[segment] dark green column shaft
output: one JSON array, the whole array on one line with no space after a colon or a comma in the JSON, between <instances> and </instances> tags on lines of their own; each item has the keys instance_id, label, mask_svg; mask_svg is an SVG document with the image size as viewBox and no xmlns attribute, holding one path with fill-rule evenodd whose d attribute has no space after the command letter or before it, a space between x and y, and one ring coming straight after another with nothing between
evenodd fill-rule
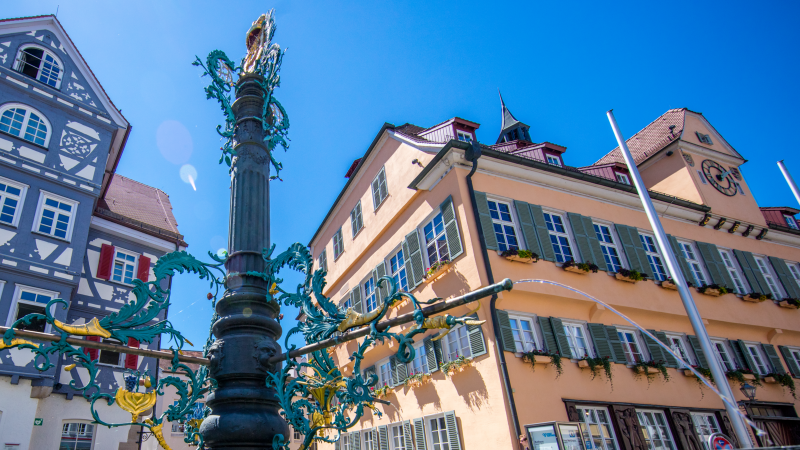
<instances>
[{"instance_id":1,"label":"dark green column shaft","mask_svg":"<svg viewBox=\"0 0 800 450\"><path fill-rule=\"evenodd\" d=\"M279 313L278 304L268 300L269 285L260 278L249 276L235 276L228 281L228 289L215 307L219 318L212 327L216 339L209 353L210 376L218 381L218 389L209 396L207 403L212 413L203 423L200 430L209 450L240 450L271 449L274 436L279 433L289 439L288 425L279 414L279 408L274 389L266 388L266 371L277 371L281 364L269 365L268 359L281 351L276 341L283 332L275 319ZM256 75L243 75L237 85L236 100L232 107L236 118L235 149L237 153L231 179L231 196L227 269L229 274L264 270L265 263L261 256L262 249L269 247L269 156L260 118L264 103L263 90Z\"/></svg>"}]
</instances>

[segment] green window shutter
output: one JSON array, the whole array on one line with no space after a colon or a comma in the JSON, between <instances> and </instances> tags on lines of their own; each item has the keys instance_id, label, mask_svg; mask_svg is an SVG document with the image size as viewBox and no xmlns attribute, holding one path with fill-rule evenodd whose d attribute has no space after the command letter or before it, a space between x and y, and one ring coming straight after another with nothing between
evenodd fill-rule
<instances>
[{"instance_id":1,"label":"green window shutter","mask_svg":"<svg viewBox=\"0 0 800 450\"><path fill-rule=\"evenodd\" d=\"M671 248L679 263L680 269L685 279L692 282L695 284L693 275L689 267L685 257L681 248L676 238L671 235L667 235L668 240ZM666 270L669 271L669 269L666 264L666 261L662 261ZM673 278L674 278L674 274L671 274Z\"/></svg>"},{"instance_id":2,"label":"green window shutter","mask_svg":"<svg viewBox=\"0 0 800 450\"><path fill-rule=\"evenodd\" d=\"M781 362L781 360L774 346L770 344L765 344L761 344L762 349L771 363L774 373L781 374L785 374L786 372Z\"/></svg>"},{"instance_id":3,"label":"green window shutter","mask_svg":"<svg viewBox=\"0 0 800 450\"><path fill-rule=\"evenodd\" d=\"M540 258L549 261L555 261L555 254L546 225L542 208L538 205L529 204L529 207L533 221L537 234L539 237L540 247L542 251Z\"/></svg>"},{"instance_id":4,"label":"green window shutter","mask_svg":"<svg viewBox=\"0 0 800 450\"><path fill-rule=\"evenodd\" d=\"M352 450L360 450L361 444L361 439L360 432L356 431L355 432L351 432L349 435L349 449Z\"/></svg>"},{"instance_id":5,"label":"green window shutter","mask_svg":"<svg viewBox=\"0 0 800 450\"><path fill-rule=\"evenodd\" d=\"M779 350L781 353L792 376L796 378L800 378L800 367L795 360L791 354L791 350L784 346L779 346Z\"/></svg>"},{"instance_id":6,"label":"green window shutter","mask_svg":"<svg viewBox=\"0 0 800 450\"><path fill-rule=\"evenodd\" d=\"M463 253L463 246L461 241L455 207L452 201L452 196L449 196L440 206L445 229L445 233L451 261Z\"/></svg>"},{"instance_id":7,"label":"green window shutter","mask_svg":"<svg viewBox=\"0 0 800 450\"><path fill-rule=\"evenodd\" d=\"M421 417L413 419L414 435L414 441L416 446L416 450L426 450L426 443L424 421Z\"/></svg>"},{"instance_id":8,"label":"green window shutter","mask_svg":"<svg viewBox=\"0 0 800 450\"><path fill-rule=\"evenodd\" d=\"M701 254L712 280L712 282L718 285L732 288L735 286L728 270L722 258L716 245L702 242L695 242Z\"/></svg>"},{"instance_id":9,"label":"green window shutter","mask_svg":"<svg viewBox=\"0 0 800 450\"><path fill-rule=\"evenodd\" d=\"M619 338L618 332L615 326L605 326L606 330L606 333L608 337L608 341L615 356L614 362L622 364L627 364L627 360L624 353L624 349L621 342Z\"/></svg>"},{"instance_id":10,"label":"green window shutter","mask_svg":"<svg viewBox=\"0 0 800 450\"><path fill-rule=\"evenodd\" d=\"M734 249L733 252L743 271L746 279L750 286L752 292L755 292L765 294L770 292L769 288L754 259L752 253Z\"/></svg>"},{"instance_id":11,"label":"green window shutter","mask_svg":"<svg viewBox=\"0 0 800 450\"><path fill-rule=\"evenodd\" d=\"M528 250L542 257L542 249L540 241L542 237L538 236L531 214L530 205L525 202L515 200L514 204L520 224L520 226L527 249ZM545 236L548 240L549 240L549 236Z\"/></svg>"},{"instance_id":12,"label":"green window shutter","mask_svg":"<svg viewBox=\"0 0 800 450\"><path fill-rule=\"evenodd\" d=\"M699 339L694 335L688 335L687 338L694 353L699 366L707 369L709 366L705 355L699 343Z\"/></svg>"},{"instance_id":13,"label":"green window shutter","mask_svg":"<svg viewBox=\"0 0 800 450\"><path fill-rule=\"evenodd\" d=\"M734 349L736 348L736 344L738 344L739 350L742 354L744 358L745 366L757 374L757 367L749 351L746 347L744 341L740 340L734 341L729 339L729 342ZM733 351L736 353L736 350Z\"/></svg>"},{"instance_id":14,"label":"green window shutter","mask_svg":"<svg viewBox=\"0 0 800 450\"><path fill-rule=\"evenodd\" d=\"M454 411L449 411L444 414L447 427L448 433L449 446L450 450L462 450L458 429L457 422Z\"/></svg>"},{"instance_id":15,"label":"green window shutter","mask_svg":"<svg viewBox=\"0 0 800 450\"><path fill-rule=\"evenodd\" d=\"M537 320L545 342L548 352L553 353L557 352L559 350L557 341L549 319L550 318L539 316L538 315Z\"/></svg>"},{"instance_id":16,"label":"green window shutter","mask_svg":"<svg viewBox=\"0 0 800 450\"><path fill-rule=\"evenodd\" d=\"M473 358L479 356L486 354L487 350L481 325L467 325L468 335L470 343L470 347ZM478 315L475 313L468 317L478 321Z\"/></svg>"},{"instance_id":17,"label":"green window shutter","mask_svg":"<svg viewBox=\"0 0 800 450\"><path fill-rule=\"evenodd\" d=\"M354 310L359 313L363 313L362 300L360 288L360 285L357 285L351 292L351 296Z\"/></svg>"},{"instance_id":18,"label":"green window shutter","mask_svg":"<svg viewBox=\"0 0 800 450\"><path fill-rule=\"evenodd\" d=\"M797 299L800 298L800 287L793 277L791 275L789 268L784 260L770 256L769 260L789 297Z\"/></svg>"},{"instance_id":19,"label":"green window shutter","mask_svg":"<svg viewBox=\"0 0 800 450\"><path fill-rule=\"evenodd\" d=\"M517 351L514 340L513 332L511 328L509 316L507 312L496 308L497 318L501 333L503 350L511 352L515 352Z\"/></svg>"},{"instance_id":20,"label":"green window shutter","mask_svg":"<svg viewBox=\"0 0 800 450\"><path fill-rule=\"evenodd\" d=\"M386 299L389 295L389 281L384 281L382 285L378 289L377 281L382 277L387 276L386 269L385 259L377 265L375 270L376 274L376 288L378 291L379 299L382 300Z\"/></svg>"},{"instance_id":21,"label":"green window shutter","mask_svg":"<svg viewBox=\"0 0 800 450\"><path fill-rule=\"evenodd\" d=\"M654 340L642 332L642 336L644 340L651 357L651 360L655 361L659 361L667 365L667 359L665 353L659 344ZM656 330L646 330L655 336Z\"/></svg>"},{"instance_id":22,"label":"green window shutter","mask_svg":"<svg viewBox=\"0 0 800 450\"><path fill-rule=\"evenodd\" d=\"M378 279L377 270L377 266L372 272L372 278L374 285L376 300L376 305L380 306L382 297L380 291L377 286Z\"/></svg>"},{"instance_id":23,"label":"green window shutter","mask_svg":"<svg viewBox=\"0 0 800 450\"><path fill-rule=\"evenodd\" d=\"M414 450L413 443L413 435L411 422L408 420L402 422L404 433L404 437L405 449L394 449L397 450Z\"/></svg>"},{"instance_id":24,"label":"green window shutter","mask_svg":"<svg viewBox=\"0 0 800 450\"><path fill-rule=\"evenodd\" d=\"M660 348L664 357L666 361L666 365L669 367L678 368L678 363L674 356L666 351L662 348ZM659 341L671 348L671 345L668 338L664 332L658 331L649 331L657 337Z\"/></svg>"},{"instance_id":25,"label":"green window shutter","mask_svg":"<svg viewBox=\"0 0 800 450\"><path fill-rule=\"evenodd\" d=\"M563 357L569 359L574 357L579 358L583 355L572 355L568 340L564 329L562 320L560 319L551 317L550 321L556 340L559 350L559 354Z\"/></svg>"},{"instance_id":26,"label":"green window shutter","mask_svg":"<svg viewBox=\"0 0 800 450\"><path fill-rule=\"evenodd\" d=\"M404 256L407 255L406 263L407 271L409 278L410 290L417 286L423 281L425 272L423 259L421 251L420 240L418 231L416 228L406 236L404 246Z\"/></svg>"},{"instance_id":27,"label":"green window shutter","mask_svg":"<svg viewBox=\"0 0 800 450\"><path fill-rule=\"evenodd\" d=\"M390 446L389 444L388 427L386 424L381 426L377 427L377 432L379 439L379 446L380 450L389 450Z\"/></svg>"},{"instance_id":28,"label":"green window shutter","mask_svg":"<svg viewBox=\"0 0 800 450\"><path fill-rule=\"evenodd\" d=\"M597 323L588 323L588 329L594 345L597 357L603 358L607 358L612 362L616 360L615 356L608 339L606 332L605 325Z\"/></svg>"},{"instance_id":29,"label":"green window shutter","mask_svg":"<svg viewBox=\"0 0 800 450\"><path fill-rule=\"evenodd\" d=\"M341 444L339 440L337 440L334 444L335 450L340 450L341 448Z\"/></svg>"},{"instance_id":30,"label":"green window shutter","mask_svg":"<svg viewBox=\"0 0 800 450\"><path fill-rule=\"evenodd\" d=\"M734 362L737 368L741 368L752 369L751 360L746 358L746 350L742 344L740 347L740 341L734 340L726 340L726 343L732 350L734 358Z\"/></svg>"},{"instance_id":31,"label":"green window shutter","mask_svg":"<svg viewBox=\"0 0 800 450\"><path fill-rule=\"evenodd\" d=\"M641 242L636 228L625 225L615 224L615 228L619 237L630 268L641 273L651 273L650 266L645 252Z\"/></svg>"},{"instance_id":32,"label":"green window shutter","mask_svg":"<svg viewBox=\"0 0 800 450\"><path fill-rule=\"evenodd\" d=\"M597 265L600 270L607 271L607 266L598 242L590 218L574 213L566 213L583 262L591 262Z\"/></svg>"},{"instance_id":33,"label":"green window shutter","mask_svg":"<svg viewBox=\"0 0 800 450\"><path fill-rule=\"evenodd\" d=\"M497 238L494 232L493 225L488 205L486 193L475 191L476 206L478 211L480 225L484 240L487 249L492 250L497 250L498 248Z\"/></svg>"},{"instance_id":34,"label":"green window shutter","mask_svg":"<svg viewBox=\"0 0 800 450\"><path fill-rule=\"evenodd\" d=\"M433 348L437 362L441 367L441 365L444 361L442 346L441 341L439 340L432 340Z\"/></svg>"},{"instance_id":35,"label":"green window shutter","mask_svg":"<svg viewBox=\"0 0 800 450\"><path fill-rule=\"evenodd\" d=\"M399 361L396 356L390 357L391 377L391 386L394 387L398 385L403 383L407 377L407 366Z\"/></svg>"},{"instance_id":36,"label":"green window shutter","mask_svg":"<svg viewBox=\"0 0 800 450\"><path fill-rule=\"evenodd\" d=\"M424 339L423 341L426 354L426 361L429 374L439 370L439 363L440 359L438 359L435 350L434 341L432 341L432 336Z\"/></svg>"}]
</instances>

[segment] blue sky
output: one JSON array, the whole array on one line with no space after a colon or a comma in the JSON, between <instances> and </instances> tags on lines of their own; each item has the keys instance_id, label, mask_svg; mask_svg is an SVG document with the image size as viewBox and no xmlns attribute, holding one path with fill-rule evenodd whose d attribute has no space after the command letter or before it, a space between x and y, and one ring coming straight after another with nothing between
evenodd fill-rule
<instances>
[{"instance_id":1,"label":"blue sky","mask_svg":"<svg viewBox=\"0 0 800 450\"><path fill-rule=\"evenodd\" d=\"M365 151L384 122L430 126L457 115L480 124L478 140L494 144L500 125L498 87L515 116L531 126L532 139L566 145L565 164L576 166L591 164L617 145L604 113L612 107L623 132L628 137L671 108L686 107L703 113L732 146L750 160L741 169L761 206L797 205L775 164L781 158L800 179L800 162L795 133L800 120L797 53L800 31L796 23L800 2L612 2L483 2L465 1L346 2L278 1L274 2L146 1L129 2L41 0L34 2L4 2L1 15L11 17L55 13L71 37L111 97L134 127L117 172L168 192L181 230L196 257L226 245L229 193L226 167L217 165L219 141L214 128L223 120L217 104L206 100L202 89L208 82L190 62L218 48L237 61L244 55L244 35L254 18L275 7L278 29L274 40L287 50L277 97L287 109L291 123L289 152L276 155L284 163L283 182L272 182L272 237L279 250L298 240L306 245L343 185L347 168ZM204 343L211 315L206 285L184 274L174 281L170 320L195 343ZM179 169L189 163L197 169L196 191L180 178ZM291 327L296 312L286 308L285 331Z\"/></svg>"}]
</instances>

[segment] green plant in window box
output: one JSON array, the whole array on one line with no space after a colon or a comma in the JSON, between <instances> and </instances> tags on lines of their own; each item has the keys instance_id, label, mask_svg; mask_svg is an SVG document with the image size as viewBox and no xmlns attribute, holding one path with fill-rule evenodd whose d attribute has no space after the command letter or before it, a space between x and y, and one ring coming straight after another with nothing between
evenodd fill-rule
<instances>
[{"instance_id":1,"label":"green plant in window box","mask_svg":"<svg viewBox=\"0 0 800 450\"><path fill-rule=\"evenodd\" d=\"M646 378L649 385L652 378L660 373L664 381L665 382L669 381L670 377L665 366L663 361L652 361L641 362L634 364L632 368L636 378L640 378L643 374Z\"/></svg>"},{"instance_id":2,"label":"green plant in window box","mask_svg":"<svg viewBox=\"0 0 800 450\"><path fill-rule=\"evenodd\" d=\"M472 359L462 356L458 356L455 360L444 363L441 367L446 376L450 377L454 374L462 371L466 368L472 365L473 361Z\"/></svg>"},{"instance_id":3,"label":"green plant in window box","mask_svg":"<svg viewBox=\"0 0 800 450\"><path fill-rule=\"evenodd\" d=\"M757 292L753 292L749 294L744 296L743 295L743 300L751 302L759 303L767 300L772 298L772 294L764 294Z\"/></svg>"},{"instance_id":4,"label":"green plant in window box","mask_svg":"<svg viewBox=\"0 0 800 450\"><path fill-rule=\"evenodd\" d=\"M622 281L630 282L634 283L637 281L641 281L645 280L649 277L648 274L639 272L634 270L629 270L622 268L620 268L615 275L615 279L616 278Z\"/></svg>"},{"instance_id":5,"label":"green plant in window box","mask_svg":"<svg viewBox=\"0 0 800 450\"><path fill-rule=\"evenodd\" d=\"M726 373L726 377L732 380L737 381L741 386L747 382L752 382L753 385L758 386L762 386L761 381L757 375L752 370L745 368L737 368L736 370L728 371Z\"/></svg>"},{"instance_id":6,"label":"green plant in window box","mask_svg":"<svg viewBox=\"0 0 800 450\"><path fill-rule=\"evenodd\" d=\"M446 259L433 263L426 272L425 276L425 280L434 279L442 272L448 268L450 261Z\"/></svg>"},{"instance_id":7,"label":"green plant in window box","mask_svg":"<svg viewBox=\"0 0 800 450\"><path fill-rule=\"evenodd\" d=\"M673 290L677 290L677 285L674 279L670 277L665 280L661 282L661 287L666 289ZM687 284L689 287L693 287L693 283L692 282L687 280Z\"/></svg>"},{"instance_id":8,"label":"green plant in window box","mask_svg":"<svg viewBox=\"0 0 800 450\"><path fill-rule=\"evenodd\" d=\"M763 378L765 382L775 382L779 384L783 387L789 389L791 394L794 399L797 399L796 392L796 388L793 379L791 375L786 373L782 374L775 373L771 373L764 376Z\"/></svg>"},{"instance_id":9,"label":"green plant in window box","mask_svg":"<svg viewBox=\"0 0 800 450\"><path fill-rule=\"evenodd\" d=\"M556 369L557 374L556 378L560 377L563 372L562 359L561 355L558 352L552 353L546 351L535 349L527 352L522 352L522 360L530 364L533 370L535 371L536 360L536 356L544 356L550 358L550 362Z\"/></svg>"},{"instance_id":10,"label":"green plant in window box","mask_svg":"<svg viewBox=\"0 0 800 450\"><path fill-rule=\"evenodd\" d=\"M697 288L698 292L707 295L717 297L726 294L730 292L730 290L724 286L721 286L717 284L707 284L709 285L704 285Z\"/></svg>"},{"instance_id":11,"label":"green plant in window box","mask_svg":"<svg viewBox=\"0 0 800 450\"><path fill-rule=\"evenodd\" d=\"M573 260L570 260L563 263L562 268L564 270L578 273L582 272L586 273L590 272L597 273L599 269L597 265L590 262L586 262L580 263Z\"/></svg>"},{"instance_id":12,"label":"green plant in window box","mask_svg":"<svg viewBox=\"0 0 800 450\"><path fill-rule=\"evenodd\" d=\"M604 357L598 357L592 358L587 355L582 358L581 361L586 361L590 370L592 374L592 380L596 378L598 374L598 369L602 367L607 379L611 385L613 391L613 384L612 367L610 359L608 356Z\"/></svg>"},{"instance_id":13,"label":"green plant in window box","mask_svg":"<svg viewBox=\"0 0 800 450\"><path fill-rule=\"evenodd\" d=\"M416 388L428 383L430 379L430 374L423 372L414 374L413 372L405 381L405 385L409 387Z\"/></svg>"},{"instance_id":14,"label":"green plant in window box","mask_svg":"<svg viewBox=\"0 0 800 450\"><path fill-rule=\"evenodd\" d=\"M372 389L372 393L374 397L379 398L384 398L388 396L392 389L387 385L389 384L384 384L384 386L378 388Z\"/></svg>"},{"instance_id":15,"label":"green plant in window box","mask_svg":"<svg viewBox=\"0 0 800 450\"><path fill-rule=\"evenodd\" d=\"M535 253L528 250L518 249L512 248L501 252L500 255L508 260L521 262L528 263L534 263L538 262L539 258L538 254Z\"/></svg>"},{"instance_id":16,"label":"green plant in window box","mask_svg":"<svg viewBox=\"0 0 800 450\"><path fill-rule=\"evenodd\" d=\"M785 298L779 302L779 306L786 308L796 309L800 309L800 302L798 299L790 298Z\"/></svg>"}]
</instances>

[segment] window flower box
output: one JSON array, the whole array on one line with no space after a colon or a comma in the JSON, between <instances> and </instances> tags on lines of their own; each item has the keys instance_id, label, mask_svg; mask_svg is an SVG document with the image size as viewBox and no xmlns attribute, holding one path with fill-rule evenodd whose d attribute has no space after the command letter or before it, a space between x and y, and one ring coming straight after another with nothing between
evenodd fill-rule
<instances>
[{"instance_id":1,"label":"window flower box","mask_svg":"<svg viewBox=\"0 0 800 450\"><path fill-rule=\"evenodd\" d=\"M796 309L800 308L800 301L791 298L787 298L782 300L777 304L781 307L785 308Z\"/></svg>"},{"instance_id":2,"label":"window flower box","mask_svg":"<svg viewBox=\"0 0 800 450\"><path fill-rule=\"evenodd\" d=\"M439 278L446 272L450 269L451 265L450 261L444 260L435 263L429 268L425 275L424 282L429 283L435 281Z\"/></svg>"},{"instance_id":3,"label":"window flower box","mask_svg":"<svg viewBox=\"0 0 800 450\"><path fill-rule=\"evenodd\" d=\"M587 271L582 270L575 266L570 266L568 267L564 267L564 270L568 272L579 274L586 274L589 272Z\"/></svg>"},{"instance_id":4,"label":"window flower box","mask_svg":"<svg viewBox=\"0 0 800 450\"><path fill-rule=\"evenodd\" d=\"M773 384L778 382L777 381L774 377L770 376L767 376L762 379L765 383Z\"/></svg>"},{"instance_id":5,"label":"window flower box","mask_svg":"<svg viewBox=\"0 0 800 450\"><path fill-rule=\"evenodd\" d=\"M549 364L552 362L552 358L548 355L531 355L523 354L523 361L525 361L534 364Z\"/></svg>"},{"instance_id":6,"label":"window flower box","mask_svg":"<svg viewBox=\"0 0 800 450\"><path fill-rule=\"evenodd\" d=\"M387 385L382 386L384 387L377 388L372 390L372 396L376 398L381 399L387 397L392 392L392 388Z\"/></svg>"},{"instance_id":7,"label":"window flower box","mask_svg":"<svg viewBox=\"0 0 800 450\"><path fill-rule=\"evenodd\" d=\"M459 357L452 361L445 363L441 366L441 370L445 373L446 376L450 377L455 374L463 371L464 369L473 365L473 360L467 358L463 356L459 356Z\"/></svg>"},{"instance_id":8,"label":"window flower box","mask_svg":"<svg viewBox=\"0 0 800 450\"><path fill-rule=\"evenodd\" d=\"M744 373L746 374L742 374L742 376L745 380L750 381L756 380L755 379L755 375L753 374L748 374Z\"/></svg>"},{"instance_id":9,"label":"window flower box","mask_svg":"<svg viewBox=\"0 0 800 450\"><path fill-rule=\"evenodd\" d=\"M589 366L589 365L588 361L584 359L585 360L579 360L578 363L577 362L579 368L588 368Z\"/></svg>"},{"instance_id":10,"label":"window flower box","mask_svg":"<svg viewBox=\"0 0 800 450\"><path fill-rule=\"evenodd\" d=\"M687 377L693 378L697 378L696 374L690 370L686 369L684 369L683 372L684 376Z\"/></svg>"},{"instance_id":11,"label":"window flower box","mask_svg":"<svg viewBox=\"0 0 800 450\"><path fill-rule=\"evenodd\" d=\"M573 260L570 260L563 263L562 267L565 271L574 273L579 274L586 274L590 272L597 273L599 269L598 266L590 262L582 263L578 263Z\"/></svg>"},{"instance_id":12,"label":"window flower box","mask_svg":"<svg viewBox=\"0 0 800 450\"><path fill-rule=\"evenodd\" d=\"M430 374L422 372L424 373L414 374L410 375L405 381L405 385L409 387L414 388L420 387L426 384L430 381Z\"/></svg>"},{"instance_id":13,"label":"window flower box","mask_svg":"<svg viewBox=\"0 0 800 450\"><path fill-rule=\"evenodd\" d=\"M634 270L628 270L621 267L616 274L615 272L615 279L626 282L633 283L647 279L648 275Z\"/></svg>"},{"instance_id":14,"label":"window flower box","mask_svg":"<svg viewBox=\"0 0 800 450\"><path fill-rule=\"evenodd\" d=\"M673 282L669 280L666 280L661 283L661 287L665 289L672 290L678 290L677 285Z\"/></svg>"},{"instance_id":15,"label":"window flower box","mask_svg":"<svg viewBox=\"0 0 800 450\"><path fill-rule=\"evenodd\" d=\"M721 286L714 284L709 285L703 285L696 290L702 294L714 297L718 297L722 295L726 294L730 292L730 290L723 286Z\"/></svg>"},{"instance_id":16,"label":"window flower box","mask_svg":"<svg viewBox=\"0 0 800 450\"><path fill-rule=\"evenodd\" d=\"M511 261L529 264L535 263L539 261L539 256L535 253L531 252L527 250L517 249L510 249L502 252L498 252L499 255L510 261Z\"/></svg>"},{"instance_id":17,"label":"window flower box","mask_svg":"<svg viewBox=\"0 0 800 450\"><path fill-rule=\"evenodd\" d=\"M763 295L765 294L754 292L749 294L742 297L742 300L749 302L758 303L765 301L770 298L771 298L771 294Z\"/></svg>"}]
</instances>

